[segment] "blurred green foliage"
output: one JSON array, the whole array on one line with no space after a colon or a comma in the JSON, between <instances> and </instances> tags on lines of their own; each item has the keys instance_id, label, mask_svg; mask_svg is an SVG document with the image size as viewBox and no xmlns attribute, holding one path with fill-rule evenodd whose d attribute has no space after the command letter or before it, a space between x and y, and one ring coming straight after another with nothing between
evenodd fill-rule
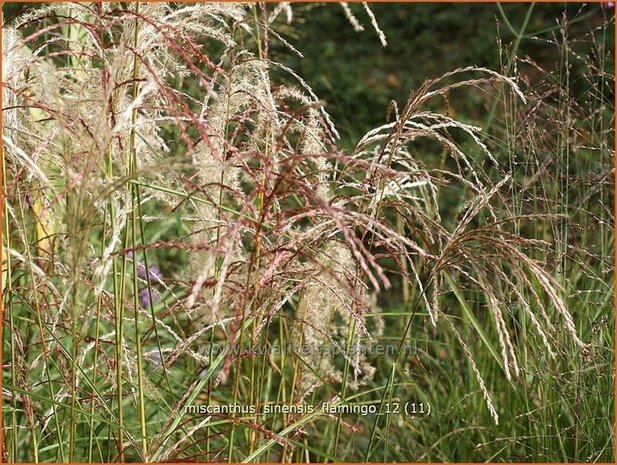
<instances>
[{"instance_id":1,"label":"blurred green foliage","mask_svg":"<svg viewBox=\"0 0 617 465\"><path fill-rule=\"evenodd\" d=\"M341 132L343 147L352 146L367 131L385 121L389 102L394 99L400 108L412 91L420 87L425 80L438 77L457 68L475 65L499 71L501 67L498 44L500 38L504 55L515 38L507 23L519 32L530 7L528 3L504 4L502 15L496 3L438 3L430 4L408 3L376 3L371 6L380 27L387 36L388 46L382 47L366 13L360 4L349 5L366 30L356 33L347 19L342 8L331 4L293 4L294 19L287 29L279 25L291 42L304 55L304 59L286 51L283 45L272 39L273 59L282 58L312 86L316 94L327 103L327 110L331 113ZM548 69L559 69L559 55L555 47L552 54L545 41L560 38L559 22L567 12L572 37L604 22L604 16L614 12L601 4L588 5L582 10L582 4L542 3L534 5L524 37L521 41L518 55L530 57ZM483 122L491 100L472 92L456 92L449 103L464 117ZM283 24L283 14L276 20ZM607 43L614 43L613 38L607 38Z\"/></svg>"}]
</instances>

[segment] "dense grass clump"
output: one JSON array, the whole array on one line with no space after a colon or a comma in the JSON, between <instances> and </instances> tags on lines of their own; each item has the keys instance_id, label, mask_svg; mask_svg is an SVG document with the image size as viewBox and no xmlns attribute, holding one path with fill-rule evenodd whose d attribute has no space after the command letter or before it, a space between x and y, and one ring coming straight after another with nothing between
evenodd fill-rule
<instances>
[{"instance_id":1,"label":"dense grass clump","mask_svg":"<svg viewBox=\"0 0 617 465\"><path fill-rule=\"evenodd\" d=\"M338 127L308 83L272 47L302 56L281 31L293 24L291 5L241 4L52 4L25 10L3 26L3 337L4 453L8 461L102 462L191 460L200 461L613 461L613 173L614 115L608 16L578 39L568 38L568 16L564 14L547 45L561 53L554 69L517 53L534 6L510 49L496 43L504 60L499 71L471 64L426 81L403 101L384 108L385 122L365 133L350 149L339 143ZM342 5L341 13L358 33L363 17L384 47L388 39L368 5ZM449 99L473 94L488 110L482 123L454 114Z\"/></svg>"}]
</instances>

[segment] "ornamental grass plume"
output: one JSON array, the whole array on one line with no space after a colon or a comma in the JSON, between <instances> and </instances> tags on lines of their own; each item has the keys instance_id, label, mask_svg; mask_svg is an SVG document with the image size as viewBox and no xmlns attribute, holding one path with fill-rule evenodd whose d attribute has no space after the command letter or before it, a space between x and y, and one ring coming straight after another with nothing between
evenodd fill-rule
<instances>
[{"instance_id":1,"label":"ornamental grass plume","mask_svg":"<svg viewBox=\"0 0 617 465\"><path fill-rule=\"evenodd\" d=\"M224 418L220 429L202 418L196 426L186 419L185 407L198 399L261 404L272 400L266 389L279 382L281 399L301 402L322 389L346 393L372 381L378 368L357 349L372 334L367 319L380 317L371 297L404 281L436 331L453 331L473 371L494 421L498 421L497 407L469 348L460 335L456 320L466 309L453 308L446 294L476 293L479 311L491 318L498 336L501 371L510 380L520 375L519 353L505 296L520 304L551 358L557 356L552 336L562 326L577 346L585 347L563 298L563 289L539 259L552 244L518 234L512 224L538 218L511 215L504 195L513 178L486 146L481 129L431 110L429 103L455 89L502 86L523 102L525 97L514 79L484 68L466 67L425 83L389 121L364 135L350 154L336 147L337 127L303 78L269 56L268 43L279 38L259 5L223 3L177 4L74 3L40 6L3 27L3 131L7 232L3 246L15 284L8 294L12 344L23 363L24 376L14 376L11 401L45 421L12 434L57 441L58 460L91 461L107 446L110 460L159 461L208 439L204 458L237 458L241 442L254 455L265 441L280 442L288 459L295 444L281 437L313 422L290 414L277 423L246 422L238 417ZM439 202L440 191L452 185L462 186L468 205L456 218L446 218ZM438 142L450 158L442 167L426 166L416 143L428 139ZM285 346L290 338L313 347L306 359L287 354L254 356L260 347ZM175 252L176 270L165 270L161 258ZM384 46L386 39L367 5L366 12ZM361 24L343 2L344 13L357 31ZM292 20L291 6L280 4L274 11ZM327 345L340 349L338 357L323 356ZM34 323L25 338L19 317ZM86 443L77 439L81 427L89 431ZM409 322L415 313L408 301Z\"/></svg>"}]
</instances>

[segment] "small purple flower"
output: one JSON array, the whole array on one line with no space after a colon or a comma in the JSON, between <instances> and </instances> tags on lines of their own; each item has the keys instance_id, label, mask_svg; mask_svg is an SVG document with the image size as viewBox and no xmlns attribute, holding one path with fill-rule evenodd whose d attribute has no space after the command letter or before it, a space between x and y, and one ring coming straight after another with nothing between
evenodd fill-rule
<instances>
[{"instance_id":1,"label":"small purple flower","mask_svg":"<svg viewBox=\"0 0 617 465\"><path fill-rule=\"evenodd\" d=\"M147 281L148 274L151 282L152 283L162 284L161 273L159 268L155 265L151 265L146 269L145 265L138 261L137 266L137 272L139 277Z\"/></svg>"},{"instance_id":2,"label":"small purple flower","mask_svg":"<svg viewBox=\"0 0 617 465\"><path fill-rule=\"evenodd\" d=\"M615 6L615 2L606 2L607 9L608 8L614 8Z\"/></svg>"},{"instance_id":3,"label":"small purple flower","mask_svg":"<svg viewBox=\"0 0 617 465\"><path fill-rule=\"evenodd\" d=\"M159 268L155 265L151 265L147 267L141 262L137 260L136 264L137 274L141 279L147 280L149 275L150 283L159 284L163 284L162 276ZM128 258L132 260L135 260L133 251L129 251L127 254Z\"/></svg>"},{"instance_id":4,"label":"small purple flower","mask_svg":"<svg viewBox=\"0 0 617 465\"><path fill-rule=\"evenodd\" d=\"M140 290L138 295L141 306L145 308L150 308L150 306L156 303L160 300L160 296L158 292L154 289L144 288ZM152 297L152 301L151 298L149 298Z\"/></svg>"}]
</instances>

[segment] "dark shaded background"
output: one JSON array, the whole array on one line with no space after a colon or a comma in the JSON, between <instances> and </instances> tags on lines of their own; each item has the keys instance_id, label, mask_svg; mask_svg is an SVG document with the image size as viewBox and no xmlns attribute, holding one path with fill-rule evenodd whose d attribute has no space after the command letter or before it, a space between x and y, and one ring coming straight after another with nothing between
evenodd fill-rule
<instances>
[{"instance_id":1,"label":"dark shaded background","mask_svg":"<svg viewBox=\"0 0 617 465\"><path fill-rule=\"evenodd\" d=\"M515 38L506 21L516 30L520 30L531 3L502 4L503 15L496 4L458 3L375 3L370 5L388 41L387 47L382 47L361 4L348 4L365 29L364 33L355 32L338 4L317 4L293 4L294 20L286 31L287 37L304 55L304 59L285 52L273 42L272 49L286 54L285 62L307 80L319 97L327 102L327 108L337 123L345 146L353 145L365 132L385 121L388 104L393 99L402 107L412 90L416 89L427 79L432 79L456 68L477 65L500 71L500 58L497 44L500 36L504 55ZM605 15L614 15L614 10L603 4L563 3L540 3L533 6L524 37L520 43L518 56L529 56L546 69L559 69L560 57L556 47L547 47L546 40L562 40L559 23L567 12L569 36L584 41L583 34L604 23ZM481 123L487 114L487 102L480 101L478 95L467 92L453 97L456 101L450 102L464 117ZM613 29L607 43L614 44ZM521 69L525 74L533 71Z\"/></svg>"}]
</instances>

